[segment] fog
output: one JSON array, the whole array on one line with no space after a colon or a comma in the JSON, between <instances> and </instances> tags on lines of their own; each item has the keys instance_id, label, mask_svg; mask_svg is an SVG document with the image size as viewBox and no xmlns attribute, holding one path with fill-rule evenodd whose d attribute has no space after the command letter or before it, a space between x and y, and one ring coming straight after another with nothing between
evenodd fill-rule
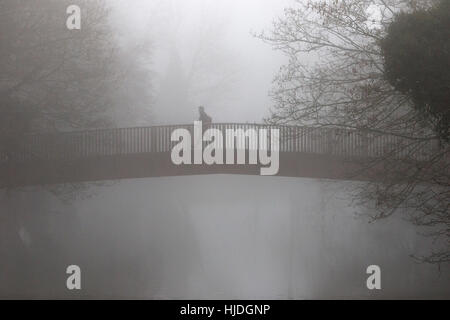
<instances>
[{"instance_id":1,"label":"fog","mask_svg":"<svg viewBox=\"0 0 450 320\"><path fill-rule=\"evenodd\" d=\"M438 270L437 266L416 263L410 255L426 254L431 240L421 236L415 227L398 217L370 225L366 217L355 214L358 209L349 205L347 191L354 183L325 180L290 178L213 175L200 176L125 180L118 184L92 188L94 196L78 200L72 204L64 204L45 192L30 192L11 199L9 208L22 218L21 242L27 249L28 255L14 255L15 266L2 279L1 296L6 297L124 298L165 299L257 299L354 298L435 298L449 296L449 274L447 269ZM82 289L78 294L65 289L65 265L79 264L83 275ZM382 268L383 288L378 293L366 289L366 267L375 263Z\"/></svg>"},{"instance_id":2,"label":"fog","mask_svg":"<svg viewBox=\"0 0 450 320\"><path fill-rule=\"evenodd\" d=\"M450 298L450 266L421 263L415 257L427 256L434 247L431 238L423 236L422 230L407 220L407 212L396 212L392 217L374 222L369 220L370 209L352 203L351 192L359 182L293 177L268 177L245 175L208 174L199 175L83 182L0 189L0 298L210 299L443 298ZM64 89L40 80L13 96L0 100L1 106L18 105L17 101L43 112L36 119L26 114L23 127L3 116L2 129L8 143L5 154L16 150L11 134L52 132L140 126L190 124L199 118L198 107L203 106L213 122L260 123L269 116L274 103L270 95L275 75L288 58L254 35L271 28L273 22L293 0L112 0L108 23L113 32L110 39L119 54L105 69L119 79L119 86L96 87L97 78L87 76L90 70L81 70L79 79L67 81L87 90L79 92L59 78L47 82L59 84ZM366 268L376 264L382 269L382 290L368 290ZM79 265L82 272L82 290L67 290L68 265ZM97 111L80 106L100 106L99 113L109 121L97 120ZM7 86L18 81L14 70L12 79L0 83ZM39 50L37 64L45 65L44 54ZM90 59L89 69L102 64Z\"/></svg>"},{"instance_id":3,"label":"fog","mask_svg":"<svg viewBox=\"0 0 450 320\"><path fill-rule=\"evenodd\" d=\"M112 19L119 32L130 36L133 42L150 38L154 47L152 55L152 70L156 73L155 92L154 121L159 124L174 123L190 123L197 118L197 107L203 104L215 122L261 122L262 118L268 116L272 104L269 94L274 76L286 58L254 36L272 25L272 20L282 13L284 8L290 1L257 0L231 1L191 0L187 1L177 0L163 1L136 0L132 1L117 1Z\"/></svg>"}]
</instances>

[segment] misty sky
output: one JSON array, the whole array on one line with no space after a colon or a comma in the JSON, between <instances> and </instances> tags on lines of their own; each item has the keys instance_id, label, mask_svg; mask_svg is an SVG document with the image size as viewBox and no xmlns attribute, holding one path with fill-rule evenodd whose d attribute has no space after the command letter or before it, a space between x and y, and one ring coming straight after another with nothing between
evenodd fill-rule
<instances>
[{"instance_id":1,"label":"misty sky","mask_svg":"<svg viewBox=\"0 0 450 320\"><path fill-rule=\"evenodd\" d=\"M131 0L126 1L116 0L114 7L113 21L128 42L137 43L151 39L153 46L153 71L156 72L155 87L156 104L153 108L156 123L168 123L191 122L197 118L197 105L204 105L215 122L260 122L267 114L272 102L268 94L271 88L273 78L284 61L283 55L253 36L252 32L258 33L270 29L272 22L292 0L235 0L225 1L203 0ZM191 81L192 93L188 104L181 106L172 101L168 103L170 107L162 103L160 88L175 50L183 69L188 74L195 64L196 77ZM173 78L168 83L174 83Z\"/></svg>"}]
</instances>

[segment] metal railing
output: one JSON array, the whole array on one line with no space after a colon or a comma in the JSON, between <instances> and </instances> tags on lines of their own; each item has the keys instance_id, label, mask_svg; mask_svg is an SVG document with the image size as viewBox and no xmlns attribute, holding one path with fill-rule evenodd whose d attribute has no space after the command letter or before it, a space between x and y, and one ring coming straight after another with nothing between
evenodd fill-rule
<instances>
[{"instance_id":1,"label":"metal railing","mask_svg":"<svg viewBox=\"0 0 450 320\"><path fill-rule=\"evenodd\" d=\"M115 156L144 153L169 152L177 142L171 142L171 134L174 129L184 128L193 133L193 124L187 125L171 125L144 127L106 129L50 134L43 134L23 135L0 145L0 162L11 161L56 160L64 159L68 160L82 158L105 156ZM215 123L207 127L222 130L224 141L226 147L225 134L227 129L234 129L253 130L267 129L270 135L270 129L279 129L280 135L280 152L293 152L302 153L325 154L348 157L381 157L393 155L397 158L411 158L417 160L426 160L431 154L437 143L426 141L418 143L398 136L377 134L345 129L296 126L285 126L258 124Z\"/></svg>"}]
</instances>

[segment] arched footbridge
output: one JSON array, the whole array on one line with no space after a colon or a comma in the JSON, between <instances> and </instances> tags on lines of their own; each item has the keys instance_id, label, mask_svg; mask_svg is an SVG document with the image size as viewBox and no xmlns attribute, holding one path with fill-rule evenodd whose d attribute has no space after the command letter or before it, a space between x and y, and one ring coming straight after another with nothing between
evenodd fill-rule
<instances>
[{"instance_id":1,"label":"arched footbridge","mask_svg":"<svg viewBox=\"0 0 450 320\"><path fill-rule=\"evenodd\" d=\"M382 173L381 159L394 156L400 161L404 160L425 161L435 146L433 143L422 143L418 149L416 144L412 148L406 139L396 136L335 128L292 126L282 126L259 124L215 123L208 125L208 129L216 129L223 133L222 140L224 164L174 164L171 158L172 150L180 141L172 141L171 136L175 129L184 129L192 134L191 147L195 147L194 124L109 129L43 134L28 134L16 137L0 149L0 187L39 185L46 184L168 176L207 174L241 174L260 175L261 163L250 164L248 160L251 148L260 146L257 141L246 140L245 147L234 142L236 158L239 151L244 149L247 162L243 164L225 164L226 150L231 147L225 132L256 132L256 137L261 138L260 132L267 132L268 142L273 128L279 131L279 169L276 175L280 176L356 180L370 179ZM209 143L202 141L202 148L206 147ZM268 147L270 155L270 142Z\"/></svg>"}]
</instances>

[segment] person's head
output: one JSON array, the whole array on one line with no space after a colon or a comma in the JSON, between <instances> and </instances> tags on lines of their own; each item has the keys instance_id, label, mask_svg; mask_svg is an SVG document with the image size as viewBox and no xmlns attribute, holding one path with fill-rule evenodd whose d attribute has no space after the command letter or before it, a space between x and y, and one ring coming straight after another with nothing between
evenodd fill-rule
<instances>
[{"instance_id":1,"label":"person's head","mask_svg":"<svg viewBox=\"0 0 450 320\"><path fill-rule=\"evenodd\" d=\"M199 108L198 106L199 112L204 112L204 107L203 106L199 106Z\"/></svg>"}]
</instances>

